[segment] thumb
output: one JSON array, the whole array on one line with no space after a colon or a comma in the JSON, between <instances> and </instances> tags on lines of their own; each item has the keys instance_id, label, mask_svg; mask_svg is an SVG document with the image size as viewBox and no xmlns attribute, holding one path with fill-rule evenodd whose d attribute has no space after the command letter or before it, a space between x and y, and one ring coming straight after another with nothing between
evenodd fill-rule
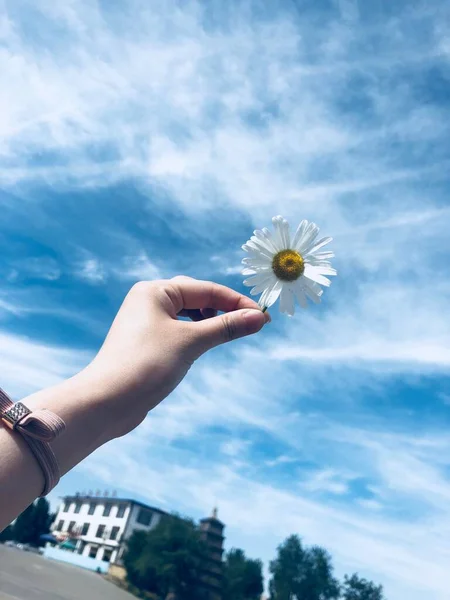
<instances>
[{"instance_id":1,"label":"thumb","mask_svg":"<svg viewBox=\"0 0 450 600\"><path fill-rule=\"evenodd\" d=\"M227 342L256 333L261 330L265 323L270 320L268 313L264 313L260 310L254 309L242 309L230 312L195 323L196 330L199 348L202 353L214 347Z\"/></svg>"}]
</instances>

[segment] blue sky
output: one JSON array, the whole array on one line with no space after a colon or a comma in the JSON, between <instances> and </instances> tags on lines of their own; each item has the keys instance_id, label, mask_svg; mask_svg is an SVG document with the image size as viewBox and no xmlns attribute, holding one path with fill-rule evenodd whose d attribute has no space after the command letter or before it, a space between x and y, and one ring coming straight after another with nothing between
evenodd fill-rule
<instances>
[{"instance_id":1,"label":"blue sky","mask_svg":"<svg viewBox=\"0 0 450 600\"><path fill-rule=\"evenodd\" d=\"M268 225L273 214L282 214L294 223L304 218L316 221L325 235L332 235L338 273L322 304L287 319L272 311L274 320L259 336L214 351L198 363L181 386L134 433L103 448L65 478L52 496L86 489L108 489L199 518L217 504L227 527L227 544L241 546L252 556L269 560L286 534L296 533L331 550L339 575L355 571L384 584L389 600L443 600L448 597L450 518L450 355L448 234L450 223L449 187L450 9L444 2L363 2L358 0L262 2L113 2L0 1L0 188L0 355L2 386L19 397L74 373L93 357L124 295L134 281L183 274L212 279L245 292L240 274L241 246L255 228Z\"/></svg>"}]
</instances>

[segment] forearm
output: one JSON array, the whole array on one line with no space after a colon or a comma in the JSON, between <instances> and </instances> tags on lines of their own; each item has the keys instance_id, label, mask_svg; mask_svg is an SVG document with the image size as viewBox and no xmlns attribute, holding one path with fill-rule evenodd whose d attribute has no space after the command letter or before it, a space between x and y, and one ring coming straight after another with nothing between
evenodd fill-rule
<instances>
[{"instance_id":1,"label":"forearm","mask_svg":"<svg viewBox=\"0 0 450 600\"><path fill-rule=\"evenodd\" d=\"M66 429L51 445L59 464L62 476L97 448L116 435L112 425L114 416L108 391L100 386L93 386L87 373L83 372L76 376L53 387L41 391L23 399L23 403L31 409L45 408L55 413L65 421ZM42 471L27 444L19 433L11 431L5 427L0 426L0 530L6 526L41 493L44 483Z\"/></svg>"}]
</instances>

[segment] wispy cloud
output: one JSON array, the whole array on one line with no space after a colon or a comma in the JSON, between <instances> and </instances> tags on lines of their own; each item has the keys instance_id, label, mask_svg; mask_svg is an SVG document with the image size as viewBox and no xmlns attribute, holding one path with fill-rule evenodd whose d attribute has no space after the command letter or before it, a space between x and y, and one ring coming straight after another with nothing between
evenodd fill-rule
<instances>
[{"instance_id":1,"label":"wispy cloud","mask_svg":"<svg viewBox=\"0 0 450 600\"><path fill-rule=\"evenodd\" d=\"M91 283L96 284L103 283L106 278L106 274L104 268L98 259L94 258L88 258L81 264L77 274L79 277L88 281Z\"/></svg>"},{"instance_id":2,"label":"wispy cloud","mask_svg":"<svg viewBox=\"0 0 450 600\"><path fill-rule=\"evenodd\" d=\"M121 265L113 269L115 272L117 277L136 281L160 279L162 276L161 271L148 257L145 252L143 252L136 256L125 257Z\"/></svg>"},{"instance_id":3,"label":"wispy cloud","mask_svg":"<svg viewBox=\"0 0 450 600\"><path fill-rule=\"evenodd\" d=\"M63 3L18 1L7 5L0 18L1 58L4 85L0 93L1 222L0 357L4 385L17 396L71 374L87 362L97 348L120 301L133 281L172 276L181 271L240 287L240 247L255 227L267 226L273 214L317 220L325 235L332 235L339 275L321 305L284 321L274 311L272 323L258 337L212 353L197 364L181 387L131 436L104 449L62 483L69 492L76 485L117 485L117 465L122 466L122 490L161 505L202 516L218 503L230 542L268 560L283 536L295 531L333 550L340 572L357 570L386 584L388 598L444 600L447 596L449 472L447 394L450 357L448 237L449 135L447 80L449 8L440 0L408 6L401 3L321 2L162 3L133 0L107 8L84 0Z\"/></svg>"},{"instance_id":4,"label":"wispy cloud","mask_svg":"<svg viewBox=\"0 0 450 600\"><path fill-rule=\"evenodd\" d=\"M39 389L53 385L62 379L73 375L86 365L92 354L88 352L36 342L27 338L4 332L0 332L0 360L2 367L2 386L17 398Z\"/></svg>"}]
</instances>

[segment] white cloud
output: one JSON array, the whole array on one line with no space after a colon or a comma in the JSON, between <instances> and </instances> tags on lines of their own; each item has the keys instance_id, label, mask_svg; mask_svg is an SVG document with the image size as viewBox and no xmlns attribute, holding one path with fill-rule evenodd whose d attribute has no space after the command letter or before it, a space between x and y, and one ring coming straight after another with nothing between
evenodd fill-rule
<instances>
[{"instance_id":1,"label":"white cloud","mask_svg":"<svg viewBox=\"0 0 450 600\"><path fill-rule=\"evenodd\" d=\"M226 267L224 271L225 274L228 275L232 275L241 274L242 272L242 268L243 268L241 264L237 265L235 265Z\"/></svg>"},{"instance_id":2,"label":"white cloud","mask_svg":"<svg viewBox=\"0 0 450 600\"><path fill-rule=\"evenodd\" d=\"M400 363L399 370L404 370L406 364L413 368L418 364L444 369L450 365L450 349L446 346L418 343L412 346L410 341L398 344L381 339L377 340L372 338L369 344L363 342L359 344L343 347L332 347L326 346L322 348L290 347L283 344L282 348L274 348L269 357L278 360L299 360L304 359L319 362L331 362L335 364L339 362L350 362L354 365L359 366L363 363L385 363L387 370L396 369L396 364Z\"/></svg>"},{"instance_id":3,"label":"white cloud","mask_svg":"<svg viewBox=\"0 0 450 600\"><path fill-rule=\"evenodd\" d=\"M19 317L22 312L21 308L12 303L0 298L0 317L2 314L12 314Z\"/></svg>"},{"instance_id":4,"label":"white cloud","mask_svg":"<svg viewBox=\"0 0 450 600\"><path fill-rule=\"evenodd\" d=\"M269 467L275 467L279 465L292 463L297 461L298 459L294 457L285 455L281 455L272 460L268 460L265 464Z\"/></svg>"},{"instance_id":5,"label":"white cloud","mask_svg":"<svg viewBox=\"0 0 450 600\"><path fill-rule=\"evenodd\" d=\"M249 448L250 442L246 440L235 438L236 439L231 439L223 443L220 448L222 453L223 454L230 457L239 457L245 454Z\"/></svg>"},{"instance_id":6,"label":"white cloud","mask_svg":"<svg viewBox=\"0 0 450 600\"><path fill-rule=\"evenodd\" d=\"M437 281L432 288L427 286L424 275L423 285L419 281L398 283L387 280L380 286L378 281L356 285L356 291L347 297L337 293L334 282L323 301L331 307L328 311L307 311L302 314L301 337L298 336L297 324L289 320L278 340L274 340L268 349L251 351L249 357L255 359L264 357L274 361L293 361L303 364L309 363L338 365L343 363L355 368L407 372L445 371L450 363L450 326L445 317L449 287L446 281ZM421 287L420 302L417 293Z\"/></svg>"},{"instance_id":7,"label":"white cloud","mask_svg":"<svg viewBox=\"0 0 450 600\"><path fill-rule=\"evenodd\" d=\"M222 255L213 255L210 259L211 264L214 272L219 272L225 275L233 275L242 274L243 266L241 262L242 256L240 258L237 254L233 261L233 253L229 253Z\"/></svg>"},{"instance_id":8,"label":"white cloud","mask_svg":"<svg viewBox=\"0 0 450 600\"><path fill-rule=\"evenodd\" d=\"M106 279L107 275L103 266L98 259L94 258L87 258L81 265L77 272L77 276L88 281L91 283L96 284L103 283Z\"/></svg>"},{"instance_id":9,"label":"white cloud","mask_svg":"<svg viewBox=\"0 0 450 600\"><path fill-rule=\"evenodd\" d=\"M438 395L439 400L441 400L444 404L449 405L450 405L450 393L442 392L441 391Z\"/></svg>"},{"instance_id":10,"label":"white cloud","mask_svg":"<svg viewBox=\"0 0 450 600\"><path fill-rule=\"evenodd\" d=\"M350 491L348 483L355 477L350 474L341 473L329 468L326 468L315 472L301 484L304 489L313 492L327 492L338 495L347 493Z\"/></svg>"},{"instance_id":11,"label":"white cloud","mask_svg":"<svg viewBox=\"0 0 450 600\"><path fill-rule=\"evenodd\" d=\"M23 280L34 279L38 279L46 281L55 281L59 279L61 275L61 270L56 259L48 257L38 257L32 256L25 259L17 259L12 262L13 266L10 270L7 276L7 280L12 283Z\"/></svg>"},{"instance_id":12,"label":"white cloud","mask_svg":"<svg viewBox=\"0 0 450 600\"><path fill-rule=\"evenodd\" d=\"M2 379L1 386L17 399L34 391L53 385L62 379L73 375L86 365L91 357L90 353L42 343L4 331L0 331L0 362L2 366Z\"/></svg>"},{"instance_id":13,"label":"white cloud","mask_svg":"<svg viewBox=\"0 0 450 600\"><path fill-rule=\"evenodd\" d=\"M118 278L133 280L137 281L142 280L152 280L161 278L162 276L160 269L152 262L143 250L141 253L135 256L128 256L124 258L120 266L112 269Z\"/></svg>"},{"instance_id":14,"label":"white cloud","mask_svg":"<svg viewBox=\"0 0 450 600\"><path fill-rule=\"evenodd\" d=\"M443 600L448 596L448 448L439 429L421 437L417 423L408 437L375 406L361 408L360 392L370 385L384 386L386 373L415 377L445 374L450 362L449 298L447 256L449 216L446 182L448 177L448 122L440 105L418 98L417 82L430 68L439 69L448 46L443 7L396 7L392 19L386 11L367 25L362 3L338 2L341 18L322 14L314 27L302 5L290 5L260 19L246 2L230 10L224 3L213 27L201 2L162 3L133 0L102 12L101 5L82 0L60 3L40 0L32 4L42 21L40 44L31 39L17 21L32 5L19 0L0 19L3 85L0 96L0 174L5 188L13 189L39 184L88 190L132 179L142 193L148 214L171 203L194 231L203 214L214 217L214 226L220 228L220 209L243 217L251 228L267 225L273 213L285 213L293 221L305 217L316 220L326 234L333 235L339 277L327 293L320 311L313 308L289 321L274 321L259 338L226 355L216 352L197 366L174 396L157 409L134 435L103 450L80 468L106 484L115 484L119 465L125 489L141 494L164 507L206 514L218 502L232 543L241 544L253 555L269 558L283 536L295 531L332 549L341 572L357 570L387 584L388 598ZM0 355L5 387L18 395L68 376L88 360L86 353L59 348L4 332L0 336ZM112 264L107 257L86 256L78 274L92 282L161 278L165 257L150 255L140 241L126 240L122 261ZM51 312L53 307L2 295L0 314L6 319ZM7 275L14 284L27 274L54 281L62 274L60 265L31 262L13 266ZM232 276L240 269L234 245L210 263L213 271ZM325 383L340 395L339 416L326 408ZM248 430L274 451L259 457L257 442L247 445ZM367 496L351 495L357 477L367 480ZM232 438L213 445L208 432L219 428ZM79 322L88 318L58 307L55 315ZM44 23L63 32L63 40L45 34ZM368 425L359 429L349 423L354 416ZM245 451L247 464L232 461ZM176 451L180 439L192 450ZM220 457L209 457L209 443ZM307 462L309 477L299 468Z\"/></svg>"}]
</instances>

